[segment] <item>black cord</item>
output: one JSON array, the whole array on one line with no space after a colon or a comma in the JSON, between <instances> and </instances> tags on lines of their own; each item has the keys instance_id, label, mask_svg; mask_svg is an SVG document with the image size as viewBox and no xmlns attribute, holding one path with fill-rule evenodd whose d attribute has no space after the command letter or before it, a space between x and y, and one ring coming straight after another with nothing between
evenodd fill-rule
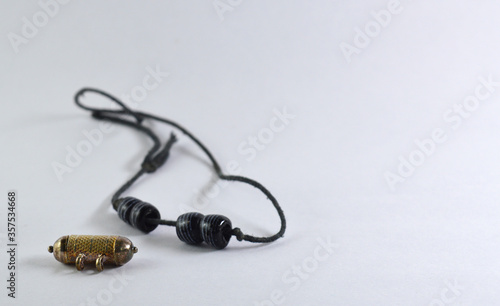
<instances>
[{"instance_id":1,"label":"black cord","mask_svg":"<svg viewBox=\"0 0 500 306\"><path fill-rule=\"evenodd\" d=\"M275 197L263 185L256 181L242 176L225 175L218 163L206 146L201 143L193 134L176 122L146 113L132 110L123 103L111 95L100 90L91 88L83 88L75 94L75 103L81 108L92 112L93 117L100 120L105 120L131 127L145 134L151 138L153 142L153 146L148 152L142 164L141 169L114 194L111 201L116 211L119 197L143 175L147 173L151 173L155 171L164 164L168 157L170 149L176 141L176 136L172 133L170 138L161 150L161 143L158 136L150 129L142 125L143 119L149 119L158 121L174 127L179 130L197 144L200 149L205 153L210 160L213 168L218 177L222 180L246 183L260 190L271 202L275 208L281 221L281 226L279 231L274 235L267 237L256 237L244 234L239 228L233 228L232 233L239 241L243 240L256 243L266 243L275 241L284 235L286 228L286 221L284 213ZM80 98L87 92L91 92L103 95L120 106L122 110L106 109L100 109L86 106L81 103ZM155 219L148 219L148 223L172 226L176 226L176 221ZM132 116L136 121L125 120L124 116Z\"/></svg>"}]
</instances>

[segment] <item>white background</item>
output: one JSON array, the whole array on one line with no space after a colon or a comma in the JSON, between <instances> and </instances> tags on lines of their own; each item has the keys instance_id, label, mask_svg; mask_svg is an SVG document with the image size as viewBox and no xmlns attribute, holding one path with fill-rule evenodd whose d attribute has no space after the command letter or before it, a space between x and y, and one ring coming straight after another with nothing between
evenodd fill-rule
<instances>
[{"instance_id":1,"label":"white background","mask_svg":"<svg viewBox=\"0 0 500 306\"><path fill-rule=\"evenodd\" d=\"M183 1L74 1L58 7L58 12L16 51L8 36L21 35L24 23L43 11L37 2L4 1L0 4L1 96L1 220L1 303L17 305L84 305L112 303L116 305L273 305L273 301L288 305L499 305L500 175L500 98L497 86L458 127L443 117L473 94L482 77L500 81L500 4L493 1L401 1L396 14L377 32L372 13L386 10L391 1L232 1L231 11L218 12L211 0L194 3ZM223 166L233 159L240 164L243 175L259 180L275 194L286 214L288 225L285 237L270 245L258 246L233 240L223 252L188 246L177 240L174 228L162 227L146 236L121 221L108 203L113 192L136 171L151 142L131 129L117 126L59 182L52 164L64 163L69 151L86 140L83 132L99 128L99 123L73 104L73 94L84 86L96 87L120 97L138 89L150 67L170 74L133 107L183 123L210 148ZM247 185L230 184L196 210L197 198L212 176L205 156L183 136L163 169L135 184L128 194L154 204L165 218L174 219L185 210L224 214L246 232L264 236L278 231L279 219L262 194ZM46 250L58 237L69 234L115 234L129 237L140 249L131 262L119 269L79 272L56 261ZM8 299L5 287L7 275L6 230L7 190L18 190L18 230L19 248L17 300ZM400 158L407 159L419 149L415 141L429 139L435 129L441 129L447 140L435 146L411 175L392 190L384 177L389 171L397 175ZM296 117L249 161L251 155L238 152L238 147L267 129L277 110L285 109ZM366 33L365 26L372 27L372 37L347 60L340 47L343 42L355 46L356 28ZM319 241L330 241L338 245L331 254L324 252ZM153 127L166 137L171 130L154 123ZM107 105L95 97L95 105Z\"/></svg>"}]
</instances>

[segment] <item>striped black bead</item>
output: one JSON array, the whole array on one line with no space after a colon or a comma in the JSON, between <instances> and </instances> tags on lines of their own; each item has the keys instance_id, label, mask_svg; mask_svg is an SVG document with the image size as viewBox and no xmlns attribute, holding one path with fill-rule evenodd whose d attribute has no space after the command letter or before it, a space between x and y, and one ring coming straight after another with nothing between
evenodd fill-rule
<instances>
[{"instance_id":1,"label":"striped black bead","mask_svg":"<svg viewBox=\"0 0 500 306\"><path fill-rule=\"evenodd\" d=\"M176 233L180 240L186 243L196 245L194 244L199 244L203 242L203 237L202 237L200 224L204 217L205 216L199 213L193 212L191 213L187 213L182 215L178 217L176 224Z\"/></svg>"},{"instance_id":2,"label":"striped black bead","mask_svg":"<svg viewBox=\"0 0 500 306\"><path fill-rule=\"evenodd\" d=\"M158 224L152 224L147 222L147 219L160 219L161 217L159 211L152 205L148 203L132 197L128 197L119 199L116 208L119 217L124 221L134 227L146 233L150 232L157 228Z\"/></svg>"},{"instance_id":3,"label":"striped black bead","mask_svg":"<svg viewBox=\"0 0 500 306\"><path fill-rule=\"evenodd\" d=\"M222 249L227 246L232 235L232 226L231 222L227 217L220 215L208 215L203 218L200 224L202 236L204 241L209 245L217 249Z\"/></svg>"}]
</instances>

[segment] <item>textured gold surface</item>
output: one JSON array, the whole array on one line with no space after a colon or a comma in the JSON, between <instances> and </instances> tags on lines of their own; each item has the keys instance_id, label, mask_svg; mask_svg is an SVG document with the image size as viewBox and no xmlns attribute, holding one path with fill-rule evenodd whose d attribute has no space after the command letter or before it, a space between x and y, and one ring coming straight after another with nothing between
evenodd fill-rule
<instances>
[{"instance_id":1,"label":"textured gold surface","mask_svg":"<svg viewBox=\"0 0 500 306\"><path fill-rule=\"evenodd\" d=\"M94 262L100 254L107 257L113 262L115 248L115 244L118 236L104 236L82 235L70 235L67 244L66 249L67 255L65 263L71 263L75 262L76 258L80 253L86 255L85 260L86 263Z\"/></svg>"}]
</instances>

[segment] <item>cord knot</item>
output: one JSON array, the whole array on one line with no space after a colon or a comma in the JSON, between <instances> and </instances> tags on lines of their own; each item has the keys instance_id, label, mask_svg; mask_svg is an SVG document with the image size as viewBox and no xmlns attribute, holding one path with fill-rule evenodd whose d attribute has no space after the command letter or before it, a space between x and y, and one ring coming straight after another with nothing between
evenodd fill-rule
<instances>
[{"instance_id":1,"label":"cord knot","mask_svg":"<svg viewBox=\"0 0 500 306\"><path fill-rule=\"evenodd\" d=\"M245 235L243 233L240 228L234 228L232 231L232 235L233 235L238 239L236 240L241 241L243 240Z\"/></svg>"},{"instance_id":2,"label":"cord knot","mask_svg":"<svg viewBox=\"0 0 500 306\"><path fill-rule=\"evenodd\" d=\"M143 170L147 173L152 173L154 172L164 164L167 160L168 159L170 150L173 145L177 140L177 139L174 133L171 133L169 140L168 140L163 149L158 152L154 157L147 156L143 162L141 166Z\"/></svg>"}]
</instances>

